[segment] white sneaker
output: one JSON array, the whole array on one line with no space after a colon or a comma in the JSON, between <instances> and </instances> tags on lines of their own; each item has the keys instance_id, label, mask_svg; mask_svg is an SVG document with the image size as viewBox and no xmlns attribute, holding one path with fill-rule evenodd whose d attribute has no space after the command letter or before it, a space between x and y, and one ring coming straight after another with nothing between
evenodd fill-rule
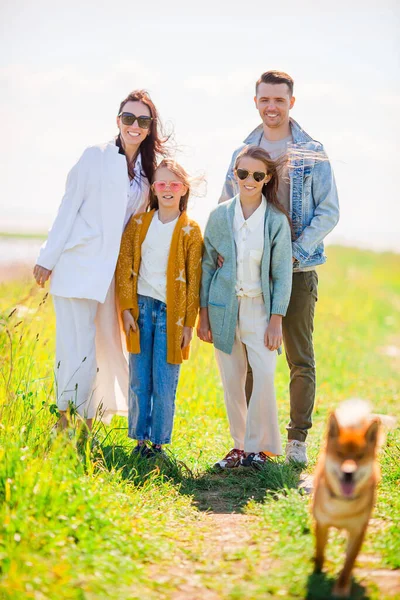
<instances>
[{"instance_id":1,"label":"white sneaker","mask_svg":"<svg viewBox=\"0 0 400 600\"><path fill-rule=\"evenodd\" d=\"M307 447L306 442L302 442L297 440L289 440L286 446L285 451L286 457L285 462L286 464L293 463L299 463L307 465L308 459L306 449Z\"/></svg>"}]
</instances>

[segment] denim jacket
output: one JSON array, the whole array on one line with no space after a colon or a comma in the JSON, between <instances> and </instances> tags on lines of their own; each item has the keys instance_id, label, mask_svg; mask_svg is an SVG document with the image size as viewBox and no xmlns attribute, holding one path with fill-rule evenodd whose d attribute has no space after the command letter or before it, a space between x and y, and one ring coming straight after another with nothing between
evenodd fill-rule
<instances>
[{"instance_id":1,"label":"denim jacket","mask_svg":"<svg viewBox=\"0 0 400 600\"><path fill-rule=\"evenodd\" d=\"M290 203L293 232L292 253L295 260L292 268L296 271L322 264L326 261L323 241L326 236L335 226L339 219L339 206L337 190L332 169L322 144L312 139L299 125L296 121L290 118L290 124L293 141L288 147L289 159L290 193ZM235 196L239 190L233 171L236 158L245 145L260 145L263 134L263 126L259 125L244 141L243 145L234 152L219 202L223 202Z\"/></svg>"}]
</instances>

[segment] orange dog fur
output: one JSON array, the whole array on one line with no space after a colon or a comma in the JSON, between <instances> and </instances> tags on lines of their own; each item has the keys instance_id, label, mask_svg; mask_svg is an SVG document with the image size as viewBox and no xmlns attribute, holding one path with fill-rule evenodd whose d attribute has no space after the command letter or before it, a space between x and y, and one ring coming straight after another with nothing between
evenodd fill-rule
<instances>
[{"instance_id":1,"label":"orange dog fur","mask_svg":"<svg viewBox=\"0 0 400 600\"><path fill-rule=\"evenodd\" d=\"M325 548L330 527L347 530L348 540L345 563L333 590L334 596L342 598L349 597L351 592L351 575L354 564L361 547L375 501L377 484L380 478L380 471L377 459L377 452L380 435L380 419L370 414L368 405L360 400L350 400L343 403L329 418L326 445L319 458L314 479L314 495L312 509L316 524L315 532L316 538L315 571L320 572L323 568Z\"/></svg>"}]
</instances>

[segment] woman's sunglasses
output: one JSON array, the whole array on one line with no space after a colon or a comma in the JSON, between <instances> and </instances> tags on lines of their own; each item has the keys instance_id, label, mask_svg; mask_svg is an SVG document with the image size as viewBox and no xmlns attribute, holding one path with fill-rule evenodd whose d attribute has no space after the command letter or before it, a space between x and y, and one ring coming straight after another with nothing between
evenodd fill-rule
<instances>
[{"instance_id":1,"label":"woman's sunglasses","mask_svg":"<svg viewBox=\"0 0 400 600\"><path fill-rule=\"evenodd\" d=\"M153 188L156 193L162 193L168 188L169 188L171 192L175 193L179 192L183 190L184 185L182 182L178 181L172 181L168 182L159 180L153 183Z\"/></svg>"},{"instance_id":2,"label":"woman's sunglasses","mask_svg":"<svg viewBox=\"0 0 400 600\"><path fill-rule=\"evenodd\" d=\"M145 129L149 128L153 119L152 117L148 116L137 116L131 113L127 112L123 112L118 115L121 119L122 123L127 126L132 126L137 119L138 127Z\"/></svg>"},{"instance_id":3,"label":"woman's sunglasses","mask_svg":"<svg viewBox=\"0 0 400 600\"><path fill-rule=\"evenodd\" d=\"M250 174L251 175L252 175L255 181L259 183L263 181L266 178L267 174L263 172L249 172L248 170L239 168L236 171L237 176L240 180L244 180L248 178Z\"/></svg>"}]
</instances>

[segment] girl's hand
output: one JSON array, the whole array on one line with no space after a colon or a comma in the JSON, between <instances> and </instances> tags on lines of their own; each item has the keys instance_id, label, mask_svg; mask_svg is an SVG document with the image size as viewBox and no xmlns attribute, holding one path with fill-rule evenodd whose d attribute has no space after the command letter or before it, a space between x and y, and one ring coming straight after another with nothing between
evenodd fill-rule
<instances>
[{"instance_id":1,"label":"girl's hand","mask_svg":"<svg viewBox=\"0 0 400 600\"><path fill-rule=\"evenodd\" d=\"M186 348L190 343L192 339L193 335L193 328L191 327L184 326L183 329L182 337L181 348L182 349Z\"/></svg>"},{"instance_id":2,"label":"girl's hand","mask_svg":"<svg viewBox=\"0 0 400 600\"><path fill-rule=\"evenodd\" d=\"M264 343L267 348L272 351L277 350L282 343L282 316L280 315L272 314L264 336Z\"/></svg>"},{"instance_id":3,"label":"girl's hand","mask_svg":"<svg viewBox=\"0 0 400 600\"><path fill-rule=\"evenodd\" d=\"M220 268L223 266L224 262L224 257L222 257L222 256L218 254L217 261L217 267Z\"/></svg>"},{"instance_id":4,"label":"girl's hand","mask_svg":"<svg viewBox=\"0 0 400 600\"><path fill-rule=\"evenodd\" d=\"M129 309L128 310L124 310L122 315L123 325L126 336L129 336L130 330L132 330L136 333L136 324L134 319Z\"/></svg>"},{"instance_id":5,"label":"girl's hand","mask_svg":"<svg viewBox=\"0 0 400 600\"><path fill-rule=\"evenodd\" d=\"M213 343L213 339L209 321L208 312L208 308L201 308L200 313L199 324L197 330L197 335L203 342Z\"/></svg>"},{"instance_id":6,"label":"girl's hand","mask_svg":"<svg viewBox=\"0 0 400 600\"><path fill-rule=\"evenodd\" d=\"M39 286L43 288L45 283L49 278L52 272L52 271L45 268L37 264L36 264L33 270L33 274L36 281Z\"/></svg>"}]
</instances>

